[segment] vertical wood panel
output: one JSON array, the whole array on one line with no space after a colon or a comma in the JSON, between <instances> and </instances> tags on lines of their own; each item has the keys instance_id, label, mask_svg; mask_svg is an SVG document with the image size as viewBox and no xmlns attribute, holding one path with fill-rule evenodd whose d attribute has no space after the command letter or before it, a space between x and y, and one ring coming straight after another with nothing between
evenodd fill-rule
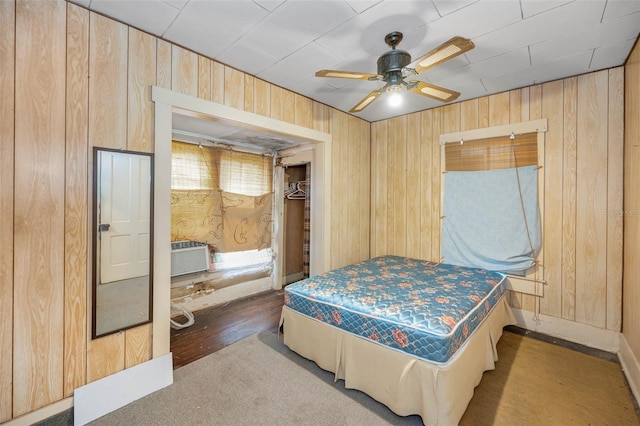
<instances>
[{"instance_id":1,"label":"vertical wood panel","mask_svg":"<svg viewBox=\"0 0 640 426\"><path fill-rule=\"evenodd\" d=\"M0 382L0 423L12 418L12 407L13 343L12 339L13 321L13 265L14 167L14 113L15 77L14 73L15 43L15 3L11 1L1 1L0 6L0 248L0 315Z\"/></svg>"},{"instance_id":2,"label":"vertical wood panel","mask_svg":"<svg viewBox=\"0 0 640 426\"><path fill-rule=\"evenodd\" d=\"M94 146L122 149L126 149L127 127L127 27L121 24L97 14L91 12L90 16L89 109L89 142Z\"/></svg>"},{"instance_id":3,"label":"vertical wood panel","mask_svg":"<svg viewBox=\"0 0 640 426\"><path fill-rule=\"evenodd\" d=\"M407 249L407 129L407 125L406 116L389 119L388 150L391 154L389 160L392 167L392 171L388 176L390 183L389 192L386 194L391 201L388 220L391 232L391 236L393 243L390 247L391 253L400 256L405 256Z\"/></svg>"},{"instance_id":4,"label":"vertical wood panel","mask_svg":"<svg viewBox=\"0 0 640 426\"><path fill-rule=\"evenodd\" d=\"M372 243L372 256L378 256L388 253L388 241L387 218L388 210L387 197L388 175L387 146L388 122L387 120L373 123L373 135L375 139L372 145L373 152L372 157L376 160L372 161L371 170L374 177L372 180L372 201L374 204L372 208L373 214L371 219L373 232L371 237Z\"/></svg>"},{"instance_id":5,"label":"vertical wood panel","mask_svg":"<svg viewBox=\"0 0 640 426\"><path fill-rule=\"evenodd\" d=\"M308 98L294 93L295 111L295 117L294 124L310 128L314 127L313 126L312 101ZM359 120L359 122L363 122L365 120Z\"/></svg>"},{"instance_id":6,"label":"vertical wood panel","mask_svg":"<svg viewBox=\"0 0 640 426\"><path fill-rule=\"evenodd\" d=\"M352 191L353 188L361 188L359 160L360 150L359 123L357 118L348 115L348 137L345 142L346 152L346 166L348 167L347 178L343 185L340 185L340 190L345 191L344 203L341 208L347 210L347 220L345 232L347 236L347 244L348 250L347 255L348 263L353 263L359 261L359 252L358 248L359 240L359 223L361 219L359 216L359 207L363 200L361 191Z\"/></svg>"},{"instance_id":7,"label":"vertical wood panel","mask_svg":"<svg viewBox=\"0 0 640 426\"><path fill-rule=\"evenodd\" d=\"M606 328L615 331L621 331L622 300L623 216L615 213L623 210L623 169L620 165L624 163L624 70L619 68L609 70L608 134L608 172L607 181L608 185L607 192L608 201L607 228L607 274L606 285L607 291Z\"/></svg>"},{"instance_id":8,"label":"vertical wood panel","mask_svg":"<svg viewBox=\"0 0 640 426\"><path fill-rule=\"evenodd\" d=\"M225 89L224 104L233 108L239 109L243 109L245 97L244 96L244 73L233 68L226 66L224 68L224 85Z\"/></svg>"},{"instance_id":9,"label":"vertical wood panel","mask_svg":"<svg viewBox=\"0 0 640 426\"><path fill-rule=\"evenodd\" d=\"M348 126L346 113L336 111L333 115L333 129L332 154L332 189L331 187L332 211L331 225L332 233L332 240L341 242L333 246L331 266L333 268L344 266L348 263L346 259L348 258L348 234L347 226L348 222L347 195L349 193L347 176L348 166ZM272 95L280 90L273 91L276 87L272 85ZM281 97L277 93L275 104Z\"/></svg>"},{"instance_id":10,"label":"vertical wood panel","mask_svg":"<svg viewBox=\"0 0 640 426\"><path fill-rule=\"evenodd\" d=\"M422 238L421 215L420 169L420 161L419 163L421 145L420 136L420 113L415 113L407 116L406 133L407 146L406 151L406 167L407 171L406 178L407 217L406 221L407 233L407 256L416 258L420 258L420 245Z\"/></svg>"},{"instance_id":11,"label":"vertical wood panel","mask_svg":"<svg viewBox=\"0 0 640 426\"><path fill-rule=\"evenodd\" d=\"M123 370L125 366L125 333L117 333L90 341L88 346L87 359L87 381L92 382Z\"/></svg>"},{"instance_id":12,"label":"vertical wood panel","mask_svg":"<svg viewBox=\"0 0 640 426\"><path fill-rule=\"evenodd\" d=\"M213 97L212 101L217 103L224 104L225 94L225 66L219 62L213 61L212 71L213 91Z\"/></svg>"},{"instance_id":13,"label":"vertical wood panel","mask_svg":"<svg viewBox=\"0 0 640 426\"><path fill-rule=\"evenodd\" d=\"M434 220L432 220L432 201L434 197L432 191L432 160L434 156L433 152L440 149L439 146L434 144L432 138L432 130L433 113L431 109L420 113L420 162L421 166L420 171L420 182L421 204L420 208L421 224L421 244L420 259L432 260L432 245Z\"/></svg>"},{"instance_id":14,"label":"vertical wood panel","mask_svg":"<svg viewBox=\"0 0 640 426\"><path fill-rule=\"evenodd\" d=\"M154 107L151 98L151 88L156 82L156 46L155 37L134 29L129 29L128 78L128 133L127 148L130 150L150 153L154 151Z\"/></svg>"},{"instance_id":15,"label":"vertical wood panel","mask_svg":"<svg viewBox=\"0 0 640 426\"><path fill-rule=\"evenodd\" d=\"M359 260L369 259L371 255L369 248L370 244L370 228L371 206L371 127L370 123L364 120L358 120L360 125L359 133L361 146L359 162L355 166L360 170L360 182L361 198L359 215L360 217L360 242L359 240L360 255Z\"/></svg>"},{"instance_id":16,"label":"vertical wood panel","mask_svg":"<svg viewBox=\"0 0 640 426\"><path fill-rule=\"evenodd\" d=\"M67 58L66 109L65 232L65 290L64 337L65 341L64 358L64 397L70 396L76 388L86 383L87 304L88 271L88 245L87 234L89 197L88 192L89 171L88 162L89 157L88 140L88 102L89 12L85 9L67 2Z\"/></svg>"},{"instance_id":17,"label":"vertical wood panel","mask_svg":"<svg viewBox=\"0 0 640 426\"><path fill-rule=\"evenodd\" d=\"M461 115L460 122L460 130L463 131L477 129L479 120L479 103L477 98L472 100L466 101L461 103L460 114Z\"/></svg>"},{"instance_id":18,"label":"vertical wood panel","mask_svg":"<svg viewBox=\"0 0 640 426\"><path fill-rule=\"evenodd\" d=\"M198 55L179 46L173 45L172 48L172 90L185 94L196 97L198 96Z\"/></svg>"},{"instance_id":19,"label":"vertical wood panel","mask_svg":"<svg viewBox=\"0 0 640 426\"><path fill-rule=\"evenodd\" d=\"M529 120L534 120L543 118L542 113L542 86L539 85L529 87ZM521 309L532 311L536 311L536 298L530 295L522 294L519 300ZM549 203L546 202L546 193L545 195L545 209L547 209ZM545 165L545 182L547 181L546 176L547 171ZM545 211L544 218L548 219L549 217ZM544 239L548 238L545 231L542 232L545 232ZM543 241L543 252L545 245ZM545 276L547 271L545 267Z\"/></svg>"},{"instance_id":20,"label":"vertical wood panel","mask_svg":"<svg viewBox=\"0 0 640 426\"><path fill-rule=\"evenodd\" d=\"M16 68L15 81L16 92L21 94L15 98L15 138L21 142L15 145L15 171L14 262L21 267L14 269L14 316L13 415L18 416L61 399L63 394L64 305L64 275L65 123L66 8L66 2L17 2L16 7Z\"/></svg>"},{"instance_id":21,"label":"vertical wood panel","mask_svg":"<svg viewBox=\"0 0 640 426\"><path fill-rule=\"evenodd\" d=\"M521 122L527 120L522 120L522 91L518 89L519 90L513 90L509 92L509 123L516 123Z\"/></svg>"},{"instance_id":22,"label":"vertical wood panel","mask_svg":"<svg viewBox=\"0 0 640 426\"><path fill-rule=\"evenodd\" d=\"M90 74L89 97L89 145L125 149L128 130L127 119L127 86L128 82L127 63L128 53L127 44L128 28L123 25L91 12L90 17L90 51L89 66ZM124 364L124 333L119 333L108 337L89 341L87 348L87 381L91 382L121 370ZM157 71L166 78L167 64L163 62ZM159 57L166 61L164 50ZM159 44L157 49L162 51L164 47ZM175 74L172 68L169 75Z\"/></svg>"},{"instance_id":23,"label":"vertical wood panel","mask_svg":"<svg viewBox=\"0 0 640 426\"><path fill-rule=\"evenodd\" d=\"M624 248L623 311L623 334L636 359L640 359L640 305L640 232L640 142L640 122L638 118L640 114L640 46L637 42L624 67L625 79L625 115L624 210Z\"/></svg>"},{"instance_id":24,"label":"vertical wood panel","mask_svg":"<svg viewBox=\"0 0 640 426\"><path fill-rule=\"evenodd\" d=\"M564 80L564 93L563 164L563 181L562 186L563 190L562 223L563 228L562 255L562 287L561 302L562 308L561 317L572 321L575 320L576 256L576 222L577 208L576 204L577 154L577 103L578 99L577 88L577 77Z\"/></svg>"},{"instance_id":25,"label":"vertical wood panel","mask_svg":"<svg viewBox=\"0 0 640 426\"><path fill-rule=\"evenodd\" d=\"M202 99L211 100L213 92L212 71L212 63L211 59L198 55L198 97Z\"/></svg>"},{"instance_id":26,"label":"vertical wood panel","mask_svg":"<svg viewBox=\"0 0 640 426\"><path fill-rule=\"evenodd\" d=\"M439 141L440 134L444 133L442 127L442 108L437 108L433 110L431 133L430 143L433 148L431 162L431 192L432 196L431 209L431 217L432 223L431 228L432 232L431 237L431 256L429 260L436 261L440 261L441 257L440 249L441 227L441 151Z\"/></svg>"},{"instance_id":27,"label":"vertical wood panel","mask_svg":"<svg viewBox=\"0 0 640 426\"><path fill-rule=\"evenodd\" d=\"M606 246L606 222L607 180L607 135L608 73L604 71L578 77L578 139L576 248L576 320L582 323L602 327L606 327L606 290L603 285L606 281L606 255L602 255L600 249Z\"/></svg>"},{"instance_id":28,"label":"vertical wood panel","mask_svg":"<svg viewBox=\"0 0 640 426\"><path fill-rule=\"evenodd\" d=\"M478 99L478 124L479 128L489 127L489 98L487 96Z\"/></svg>"},{"instance_id":29,"label":"vertical wood panel","mask_svg":"<svg viewBox=\"0 0 640 426\"><path fill-rule=\"evenodd\" d=\"M508 92L501 93L489 96L489 126L494 126L501 125L509 123L510 115L510 93Z\"/></svg>"},{"instance_id":30,"label":"vertical wood panel","mask_svg":"<svg viewBox=\"0 0 640 426\"><path fill-rule=\"evenodd\" d=\"M294 93L288 90L284 90L283 104L282 109L283 107L282 113L283 112L284 121L294 124L295 120L295 104Z\"/></svg>"},{"instance_id":31,"label":"vertical wood panel","mask_svg":"<svg viewBox=\"0 0 640 426\"><path fill-rule=\"evenodd\" d=\"M547 284L544 297L540 301L540 309L542 313L556 317L561 317L562 277L562 251L563 225L562 220L563 186L563 80L553 81L542 86L542 117L547 118L548 129L545 135L544 160L544 221L543 225L544 233L544 259L545 277Z\"/></svg>"},{"instance_id":32,"label":"vertical wood panel","mask_svg":"<svg viewBox=\"0 0 640 426\"><path fill-rule=\"evenodd\" d=\"M255 98L254 103L255 113L265 116L269 117L271 114L271 85L263 80L255 79L255 85L254 83L255 93ZM326 119L328 120L328 116Z\"/></svg>"},{"instance_id":33,"label":"vertical wood panel","mask_svg":"<svg viewBox=\"0 0 640 426\"><path fill-rule=\"evenodd\" d=\"M151 359L152 350L151 349L151 341L150 337L152 332L152 324L148 324L130 329L125 331L125 364L124 368L129 368L142 363Z\"/></svg>"},{"instance_id":34,"label":"vertical wood panel","mask_svg":"<svg viewBox=\"0 0 640 426\"><path fill-rule=\"evenodd\" d=\"M248 74L246 74L244 78L244 110L250 112L255 112L255 82L256 78Z\"/></svg>"},{"instance_id":35,"label":"vertical wood panel","mask_svg":"<svg viewBox=\"0 0 640 426\"><path fill-rule=\"evenodd\" d=\"M270 109L271 118L278 119L276 120L286 121L284 114L285 91L280 87L274 85L270 85L271 102Z\"/></svg>"},{"instance_id":36,"label":"vertical wood panel","mask_svg":"<svg viewBox=\"0 0 640 426\"><path fill-rule=\"evenodd\" d=\"M156 84L160 87L167 89L171 89L172 73L172 51L171 44L158 38L156 41L157 66L156 75Z\"/></svg>"}]
</instances>

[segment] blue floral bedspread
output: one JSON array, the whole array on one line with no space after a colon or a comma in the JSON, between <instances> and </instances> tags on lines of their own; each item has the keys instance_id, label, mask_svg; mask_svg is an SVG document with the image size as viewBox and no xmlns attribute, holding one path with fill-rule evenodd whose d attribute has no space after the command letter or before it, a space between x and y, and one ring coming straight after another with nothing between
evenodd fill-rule
<instances>
[{"instance_id":1,"label":"blue floral bedspread","mask_svg":"<svg viewBox=\"0 0 640 426\"><path fill-rule=\"evenodd\" d=\"M502 273L394 256L383 256L338 269L285 286L285 305L297 312L351 333L432 362L443 363L450 359L467 338L481 323L506 291L505 277Z\"/></svg>"}]
</instances>

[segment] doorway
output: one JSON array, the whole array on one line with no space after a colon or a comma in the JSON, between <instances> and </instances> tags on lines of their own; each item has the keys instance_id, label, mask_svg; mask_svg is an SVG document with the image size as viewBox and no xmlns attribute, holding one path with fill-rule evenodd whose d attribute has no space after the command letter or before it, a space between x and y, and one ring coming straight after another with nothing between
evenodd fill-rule
<instances>
[{"instance_id":1,"label":"doorway","mask_svg":"<svg viewBox=\"0 0 640 426\"><path fill-rule=\"evenodd\" d=\"M319 131L255 114L155 86L152 89L152 99L155 104L155 142L154 151L156 163L154 181L154 235L154 260L154 286L153 309L154 313L153 330L153 358L163 355L170 351L170 246L170 198L171 141L173 117L184 116L196 118L206 122L223 123L239 128L259 131L263 133L287 138L291 137L304 142L304 147L300 146L284 150L286 155L291 155L288 159L299 163L313 161L312 180L316 182L311 201L315 207L311 215L311 234L310 239L313 243L310 262L310 274L314 275L330 270L331 222L331 135ZM306 157L304 161L297 161L301 157ZM166 244L159 243L166 240Z\"/></svg>"}]
</instances>

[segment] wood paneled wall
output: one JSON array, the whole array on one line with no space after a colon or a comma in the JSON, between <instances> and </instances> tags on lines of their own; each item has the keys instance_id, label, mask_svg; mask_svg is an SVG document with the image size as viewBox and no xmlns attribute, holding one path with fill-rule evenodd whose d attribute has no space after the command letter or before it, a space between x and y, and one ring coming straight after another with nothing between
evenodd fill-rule
<instances>
[{"instance_id":1,"label":"wood paneled wall","mask_svg":"<svg viewBox=\"0 0 640 426\"><path fill-rule=\"evenodd\" d=\"M636 359L640 360L640 304L640 119L640 46L637 42L627 62L625 68L625 168L624 177L625 186L624 199L624 236L625 240L624 251L623 325L622 330L625 338Z\"/></svg>"},{"instance_id":2,"label":"wood paneled wall","mask_svg":"<svg viewBox=\"0 0 640 426\"><path fill-rule=\"evenodd\" d=\"M624 70L620 67L612 69L506 92L378 122L372 124L371 255L393 254L417 257L437 261L440 257L440 134L544 118L548 119L545 147L544 214L545 294L540 300L540 313L605 329L620 331L621 325L622 272L623 145ZM513 293L511 303L516 307L532 311L536 308L533 296Z\"/></svg>"},{"instance_id":3,"label":"wood paneled wall","mask_svg":"<svg viewBox=\"0 0 640 426\"><path fill-rule=\"evenodd\" d=\"M369 257L369 123L318 103L65 1L40 2L7 0L0 3L0 246L0 423L71 396L75 388L150 359L152 325L146 325L95 340L90 340L90 203L91 149L95 146L154 152L154 110L149 87L156 85L237 108L333 134L332 202L336 203L332 219L332 268Z\"/></svg>"}]
</instances>

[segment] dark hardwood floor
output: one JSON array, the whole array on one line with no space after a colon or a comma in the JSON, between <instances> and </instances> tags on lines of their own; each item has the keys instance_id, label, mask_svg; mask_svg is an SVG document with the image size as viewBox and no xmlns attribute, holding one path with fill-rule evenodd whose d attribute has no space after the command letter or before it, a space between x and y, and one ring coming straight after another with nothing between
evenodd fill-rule
<instances>
[{"instance_id":1,"label":"dark hardwood floor","mask_svg":"<svg viewBox=\"0 0 640 426\"><path fill-rule=\"evenodd\" d=\"M174 369L181 367L246 337L264 330L271 330L276 332L283 304L284 290L277 290L260 293L219 306L205 309L194 312L195 323L191 326L180 330L171 329L170 336L170 348L173 355ZM185 318L178 318L179 322L183 322Z\"/></svg>"}]
</instances>

